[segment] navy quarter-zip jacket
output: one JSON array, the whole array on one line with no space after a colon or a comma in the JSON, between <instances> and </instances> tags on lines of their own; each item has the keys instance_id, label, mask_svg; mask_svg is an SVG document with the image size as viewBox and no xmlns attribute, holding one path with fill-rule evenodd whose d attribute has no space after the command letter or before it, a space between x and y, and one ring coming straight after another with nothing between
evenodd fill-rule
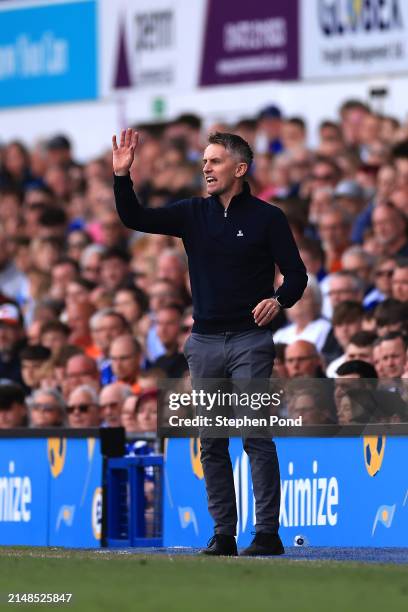
<instances>
[{"instance_id":1,"label":"navy quarter-zip jacket","mask_svg":"<svg viewBox=\"0 0 408 612\"><path fill-rule=\"evenodd\" d=\"M163 208L154 209L142 208L136 196L129 175L124 177L114 176L114 191L117 210L122 223L129 228L144 232L175 236L182 239L188 258L193 304L194 332L211 333L259 329L253 318L252 310L261 300L275 296L284 307L291 307L302 295L307 283L306 271L284 213L277 207L252 196L248 184L244 183L243 192L233 197L226 211L216 196L185 199ZM274 288L275 264L276 262L285 280L275 293Z\"/></svg>"}]
</instances>

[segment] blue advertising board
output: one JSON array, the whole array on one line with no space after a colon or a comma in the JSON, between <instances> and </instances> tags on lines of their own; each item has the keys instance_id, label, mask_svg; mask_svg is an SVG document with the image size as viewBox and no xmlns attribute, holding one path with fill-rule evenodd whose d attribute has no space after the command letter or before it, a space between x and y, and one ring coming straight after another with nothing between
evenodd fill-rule
<instances>
[{"instance_id":1,"label":"blue advertising board","mask_svg":"<svg viewBox=\"0 0 408 612\"><path fill-rule=\"evenodd\" d=\"M79 439L63 439L64 445L62 449L63 460L50 465L51 476L50 495L48 544L54 546L77 547L93 547L100 546L102 519L102 460L100 452L100 440L95 438ZM58 449L59 439L54 440L48 439L48 452L50 458L50 446L55 445Z\"/></svg>"},{"instance_id":2,"label":"blue advertising board","mask_svg":"<svg viewBox=\"0 0 408 612\"><path fill-rule=\"evenodd\" d=\"M408 437L367 436L360 438L281 438L276 440L281 472L281 536L285 545L292 546L296 535L303 535L314 546L372 546L377 547L408 546L408 475L405 467L408 454ZM213 525L207 510L206 495L197 439L170 439L167 444L164 510L164 545L169 546L204 546L213 532ZM251 541L255 522L255 511L249 462L239 439L231 439L230 450L233 469L238 511L238 544L243 547Z\"/></svg>"},{"instance_id":3,"label":"blue advertising board","mask_svg":"<svg viewBox=\"0 0 408 612\"><path fill-rule=\"evenodd\" d=\"M93 438L57 438L6 438L1 440L0 449L0 545L47 545L71 547L99 547L101 538L102 504L102 458L100 452L100 440Z\"/></svg>"},{"instance_id":4,"label":"blue advertising board","mask_svg":"<svg viewBox=\"0 0 408 612\"><path fill-rule=\"evenodd\" d=\"M47 542L48 522L48 503L50 484L48 463L45 440L31 439L10 439L1 439L0 450L0 545L43 545Z\"/></svg>"},{"instance_id":5,"label":"blue advertising board","mask_svg":"<svg viewBox=\"0 0 408 612\"><path fill-rule=\"evenodd\" d=\"M96 0L82 0L63 3L51 3L28 7L0 8L0 107L10 107L39 104L94 99L98 97L97 24Z\"/></svg>"}]
</instances>

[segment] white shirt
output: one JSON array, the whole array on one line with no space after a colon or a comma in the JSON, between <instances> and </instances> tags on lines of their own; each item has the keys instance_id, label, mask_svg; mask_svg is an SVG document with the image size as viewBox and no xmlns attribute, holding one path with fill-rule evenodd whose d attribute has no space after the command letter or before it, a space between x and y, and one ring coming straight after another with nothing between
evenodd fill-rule
<instances>
[{"instance_id":1,"label":"white shirt","mask_svg":"<svg viewBox=\"0 0 408 612\"><path fill-rule=\"evenodd\" d=\"M276 343L291 344L298 340L305 340L314 344L319 352L321 351L332 326L331 326L330 322L323 318L318 318L310 323L300 332L296 331L297 326L294 324L290 324L278 330L274 335L274 342Z\"/></svg>"}]
</instances>

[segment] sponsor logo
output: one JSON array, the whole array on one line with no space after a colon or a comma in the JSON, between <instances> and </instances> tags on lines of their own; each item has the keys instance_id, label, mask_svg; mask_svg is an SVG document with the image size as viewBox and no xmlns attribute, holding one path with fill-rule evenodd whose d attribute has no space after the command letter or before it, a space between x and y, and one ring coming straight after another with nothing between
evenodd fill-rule
<instances>
[{"instance_id":1,"label":"sponsor logo","mask_svg":"<svg viewBox=\"0 0 408 612\"><path fill-rule=\"evenodd\" d=\"M75 509L75 505L62 505L58 513L56 524L56 531L59 531L62 522L68 527L72 527L74 517Z\"/></svg>"},{"instance_id":2,"label":"sponsor logo","mask_svg":"<svg viewBox=\"0 0 408 612\"><path fill-rule=\"evenodd\" d=\"M32 500L32 488L31 479L27 476L14 476L15 466L14 461L9 461L9 475L0 477L0 522L29 522L31 519L31 512L30 507Z\"/></svg>"},{"instance_id":3,"label":"sponsor logo","mask_svg":"<svg viewBox=\"0 0 408 612\"><path fill-rule=\"evenodd\" d=\"M328 477L318 476L318 462L314 460L312 466L312 471L315 477L309 478L295 478L295 469L293 461L288 463L288 471L290 478L281 480L281 498L280 519L281 525L285 527L310 526L334 526L338 523L339 486L336 476Z\"/></svg>"},{"instance_id":4,"label":"sponsor logo","mask_svg":"<svg viewBox=\"0 0 408 612\"><path fill-rule=\"evenodd\" d=\"M378 523L381 523L385 528L390 528L392 523L395 512L396 506L395 504L391 506L387 505L381 505L377 510L373 525L372 532L372 537L374 534Z\"/></svg>"},{"instance_id":5,"label":"sponsor logo","mask_svg":"<svg viewBox=\"0 0 408 612\"><path fill-rule=\"evenodd\" d=\"M387 32L402 29L403 25L401 11L400 0L319 0L318 7L318 15L320 27L324 35L329 37L361 32L366 33Z\"/></svg>"},{"instance_id":6,"label":"sponsor logo","mask_svg":"<svg viewBox=\"0 0 408 612\"><path fill-rule=\"evenodd\" d=\"M66 456L67 440L64 438L49 438L47 445L47 451L48 459L52 476L56 478L61 474L64 468L65 460Z\"/></svg>"},{"instance_id":7,"label":"sponsor logo","mask_svg":"<svg viewBox=\"0 0 408 612\"><path fill-rule=\"evenodd\" d=\"M181 527L184 529L191 525L193 526L195 534L198 535L199 530L196 516L193 508L189 507L178 507L179 516L180 520Z\"/></svg>"},{"instance_id":8,"label":"sponsor logo","mask_svg":"<svg viewBox=\"0 0 408 612\"><path fill-rule=\"evenodd\" d=\"M368 473L372 478L378 473L381 468L383 462L385 449L386 437L384 436L365 436L363 439L364 456L365 464Z\"/></svg>"},{"instance_id":9,"label":"sponsor logo","mask_svg":"<svg viewBox=\"0 0 408 612\"><path fill-rule=\"evenodd\" d=\"M94 492L92 503L91 512L91 520L93 535L96 540L100 540L102 531L102 487L97 487Z\"/></svg>"},{"instance_id":10,"label":"sponsor logo","mask_svg":"<svg viewBox=\"0 0 408 612\"><path fill-rule=\"evenodd\" d=\"M194 474L198 479L202 480L204 477L203 470L201 462L201 447L200 442L198 438L190 438L190 457L192 470Z\"/></svg>"}]
</instances>

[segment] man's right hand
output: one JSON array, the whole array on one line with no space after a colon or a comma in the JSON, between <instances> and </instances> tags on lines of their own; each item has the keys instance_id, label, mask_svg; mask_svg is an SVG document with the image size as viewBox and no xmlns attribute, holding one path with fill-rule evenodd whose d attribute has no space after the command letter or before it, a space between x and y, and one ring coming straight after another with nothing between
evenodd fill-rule
<instances>
[{"instance_id":1,"label":"man's right hand","mask_svg":"<svg viewBox=\"0 0 408 612\"><path fill-rule=\"evenodd\" d=\"M115 134L112 138L113 162L113 170L115 175L120 176L124 176L128 174L134 159L134 154L138 143L139 135L136 131L129 127L127 130L122 130L120 136L120 142L118 147Z\"/></svg>"}]
</instances>

